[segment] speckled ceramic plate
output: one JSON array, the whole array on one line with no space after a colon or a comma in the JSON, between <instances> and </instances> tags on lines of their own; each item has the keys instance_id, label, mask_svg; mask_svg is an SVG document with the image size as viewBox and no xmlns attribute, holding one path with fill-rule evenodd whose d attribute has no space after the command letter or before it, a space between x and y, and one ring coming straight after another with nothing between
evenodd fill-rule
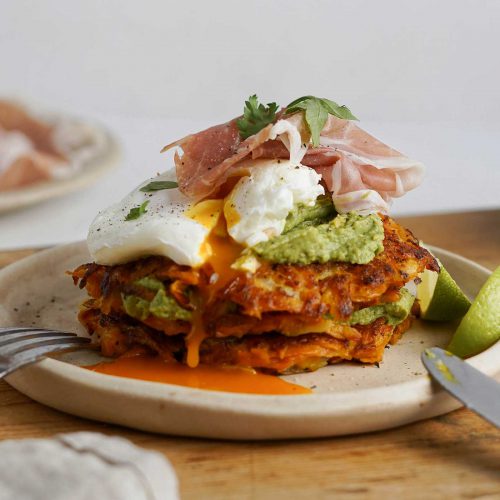
<instances>
[{"instance_id":1,"label":"speckled ceramic plate","mask_svg":"<svg viewBox=\"0 0 500 500\"><path fill-rule=\"evenodd\" d=\"M64 177L39 182L13 190L0 192L0 214L28 206L81 189L96 182L100 176L114 167L120 156L120 148L118 142L112 134L101 125L82 119L72 117L63 113L47 112L32 105L28 108L39 117L50 123L56 123L66 128L65 132L68 141L80 141L71 145L68 172ZM74 134L78 134L76 140Z\"/></svg>"},{"instance_id":2,"label":"speckled ceramic plate","mask_svg":"<svg viewBox=\"0 0 500 500\"><path fill-rule=\"evenodd\" d=\"M456 325L417 322L398 344L386 350L384 360L379 367L348 363L322 368L318 372L284 377L293 382L314 388L313 394L292 396L266 396L207 391L166 384L109 376L82 369L78 366L95 362L95 354L85 351L74 353L60 360L46 359L11 374L7 380L13 387L37 401L65 412L84 417L160 433L230 439L266 439L329 436L364 432L385 429L446 413L459 407L459 403L432 384L420 361L420 353L428 346L446 346ZM76 319L77 306L85 298L85 292L73 286L72 281L64 272L90 260L85 243L76 243L36 254L0 271L0 326L30 325L83 332ZM443 250L433 249L468 296L473 298L489 275L489 271L473 262ZM500 342L468 361L473 365L490 376L498 375L500 371Z\"/></svg>"}]
</instances>

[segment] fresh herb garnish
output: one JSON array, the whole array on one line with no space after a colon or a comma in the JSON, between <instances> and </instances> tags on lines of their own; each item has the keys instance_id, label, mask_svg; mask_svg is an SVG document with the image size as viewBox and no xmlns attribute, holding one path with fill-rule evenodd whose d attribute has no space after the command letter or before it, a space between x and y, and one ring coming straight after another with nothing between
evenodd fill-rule
<instances>
[{"instance_id":1,"label":"fresh herb garnish","mask_svg":"<svg viewBox=\"0 0 500 500\"><path fill-rule=\"evenodd\" d=\"M141 188L140 189L141 192L149 192L162 190L167 189L171 189L176 188L178 187L178 183L173 181L152 181L146 185Z\"/></svg>"},{"instance_id":2,"label":"fresh herb garnish","mask_svg":"<svg viewBox=\"0 0 500 500\"><path fill-rule=\"evenodd\" d=\"M237 124L241 138L245 139L255 134L274 121L276 117L276 112L278 109L278 105L273 102L266 105L260 104L259 105L257 95L251 95L245 103L243 117L237 120Z\"/></svg>"},{"instance_id":3,"label":"fresh herb garnish","mask_svg":"<svg viewBox=\"0 0 500 500\"><path fill-rule=\"evenodd\" d=\"M139 218L142 215L147 212L146 208L149 204L149 200L147 200L139 206L131 209L125 218L126 221L134 220Z\"/></svg>"},{"instance_id":4,"label":"fresh herb garnish","mask_svg":"<svg viewBox=\"0 0 500 500\"><path fill-rule=\"evenodd\" d=\"M346 106L340 105L328 99L311 96L303 96L290 103L286 108L286 114L290 114L303 111L305 119L311 133L312 142L314 146L318 146L320 134L327 120L328 114L331 114L339 118L349 120L358 120Z\"/></svg>"}]
</instances>

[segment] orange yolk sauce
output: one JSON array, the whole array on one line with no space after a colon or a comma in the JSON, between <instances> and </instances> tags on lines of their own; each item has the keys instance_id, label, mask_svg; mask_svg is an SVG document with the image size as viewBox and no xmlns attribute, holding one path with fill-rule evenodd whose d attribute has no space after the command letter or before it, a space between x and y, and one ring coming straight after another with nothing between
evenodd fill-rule
<instances>
[{"instance_id":1,"label":"orange yolk sauce","mask_svg":"<svg viewBox=\"0 0 500 500\"><path fill-rule=\"evenodd\" d=\"M216 298L218 292L240 273L230 267L240 255L244 247L229 237L223 212L224 199L214 199L203 201L193 206L185 215L204 225L210 232L201 250L205 258L205 264L211 266L212 272L208 285L200 288L199 302L193 313L192 328L186 339L187 355L187 366L180 363L166 362L160 357L131 352L111 362L100 363L86 368L96 372L118 376L185 386L194 388L230 392L275 395L295 395L312 393L310 389L287 382L276 376L259 373L254 370L235 367L213 367L199 364L199 348L202 342L207 336L203 320L203 309Z\"/></svg>"},{"instance_id":2,"label":"orange yolk sauce","mask_svg":"<svg viewBox=\"0 0 500 500\"><path fill-rule=\"evenodd\" d=\"M205 287L200 287L199 303L193 313L192 328L186 339L187 351L187 363L189 367L194 368L199 364L199 348L202 342L207 336L204 326L202 314L205 306L215 299L219 290L223 289L228 283L238 275L238 271L232 269L231 266L241 253L244 247L229 237L223 212L224 199L204 200L194 206L185 214L211 230L201 250L205 258L205 265L210 265L213 271L209 285Z\"/></svg>"},{"instance_id":3,"label":"orange yolk sauce","mask_svg":"<svg viewBox=\"0 0 500 500\"><path fill-rule=\"evenodd\" d=\"M276 376L263 374L250 369L227 367L218 367L199 365L194 368L178 363L166 362L158 356L142 355L124 356L110 362L105 362L85 368L99 373L137 379L178 385L201 389L228 392L270 395L290 395L311 394L311 389L287 382Z\"/></svg>"}]
</instances>

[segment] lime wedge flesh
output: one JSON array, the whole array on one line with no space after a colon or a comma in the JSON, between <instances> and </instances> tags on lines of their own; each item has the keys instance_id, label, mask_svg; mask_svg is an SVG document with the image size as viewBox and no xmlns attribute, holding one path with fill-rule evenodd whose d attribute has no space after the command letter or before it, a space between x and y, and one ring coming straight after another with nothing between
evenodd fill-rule
<instances>
[{"instance_id":1,"label":"lime wedge flesh","mask_svg":"<svg viewBox=\"0 0 500 500\"><path fill-rule=\"evenodd\" d=\"M451 321L462 317L468 310L471 304L469 300L440 262L441 268L439 274L433 271L425 270L420 277L422 281L417 286L417 297L419 300L421 311L421 318L425 320L434 321Z\"/></svg>"},{"instance_id":2,"label":"lime wedge flesh","mask_svg":"<svg viewBox=\"0 0 500 500\"><path fill-rule=\"evenodd\" d=\"M447 349L454 354L463 358L478 354L492 345L500 339L500 267L498 267L487 280L479 292L466 315L464 316Z\"/></svg>"}]
</instances>

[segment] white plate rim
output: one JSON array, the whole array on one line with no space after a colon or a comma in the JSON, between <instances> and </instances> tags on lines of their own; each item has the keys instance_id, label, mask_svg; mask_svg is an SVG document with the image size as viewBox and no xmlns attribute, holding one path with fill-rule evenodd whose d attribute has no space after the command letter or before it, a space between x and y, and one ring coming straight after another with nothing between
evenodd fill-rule
<instances>
[{"instance_id":1,"label":"white plate rim","mask_svg":"<svg viewBox=\"0 0 500 500\"><path fill-rule=\"evenodd\" d=\"M29 366L9 376L6 381L15 387L22 385L25 378L35 379L44 375L50 375L53 380L59 380L90 391L98 391L116 396L126 396L134 401L155 402L162 401L189 411L222 413L235 416L242 413L251 418L278 419L289 421L294 419L341 418L352 414L382 416L390 410L411 410L395 423L389 424L382 419L378 424L366 427L365 431L383 429L445 413L459 407L460 403L448 396L444 391L433 386L428 376L423 376L414 380L389 386L343 392L300 395L264 395L242 394L197 389L168 384L129 379L92 372L71 364L48 358ZM469 359L469 363L490 376L495 376L499 373L500 341L487 350ZM43 251L13 264L0 271L0 283L7 274L20 272L32 262L55 252L67 252L82 246L83 241ZM430 247L435 254L457 260L484 274L491 274L490 270L468 259L437 247ZM257 432L245 438L257 438L308 437L333 434L320 432L297 436L278 433L272 436L262 435ZM241 439L241 436L228 433L213 436L205 432L183 433L197 436ZM130 424L119 419L108 420L126 425ZM348 425L346 431L337 434L350 433ZM37 395L30 394L35 400Z\"/></svg>"}]
</instances>

